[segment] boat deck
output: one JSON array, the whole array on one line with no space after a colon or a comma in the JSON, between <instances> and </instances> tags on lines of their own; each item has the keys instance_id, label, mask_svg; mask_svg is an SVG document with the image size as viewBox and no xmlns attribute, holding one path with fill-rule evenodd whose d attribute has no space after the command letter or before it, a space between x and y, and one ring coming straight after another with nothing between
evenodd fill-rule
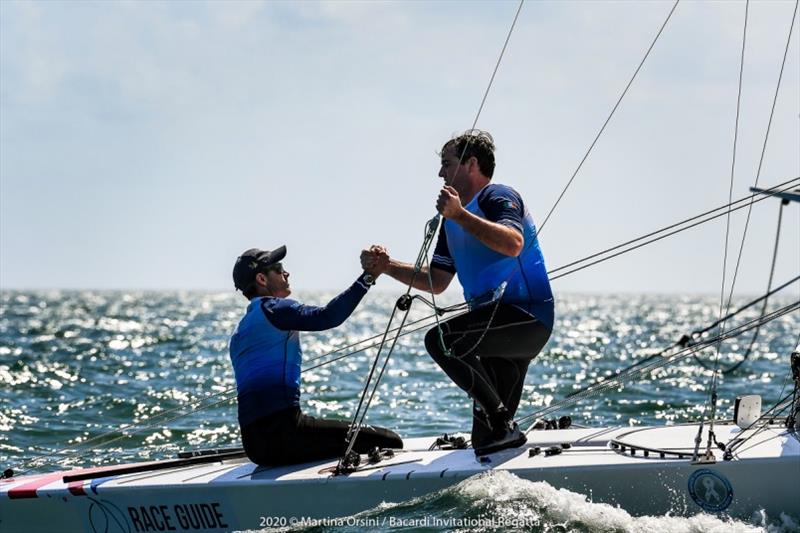
<instances>
[{"instance_id":1,"label":"boat deck","mask_svg":"<svg viewBox=\"0 0 800 533\"><path fill-rule=\"evenodd\" d=\"M93 531L105 523L127 524L121 531L150 531L148 524L170 524L178 529L211 531L262 527L264 517L280 520L345 516L369 509L383 502L399 502L443 489L466 478L493 471L503 471L531 481L539 481L591 496L593 501L619 505L633 514L693 514L704 511L748 517L755 511L790 512L800 517L800 504L794 496L800 473L800 443L795 435L776 425L760 432L738 450L730 461L722 461L722 451L716 450L717 463L695 464L691 462L696 425L649 428L616 428L533 431L526 446L476 458L472 449L429 450L435 437L406 439L405 449L376 464L369 464L365 457L357 471L334 476L335 460L291 466L259 467L243 457L212 459L203 464L189 464L163 470L119 474L117 466L12 478L0 483L0 528L4 531L49 531L57 519L64 530ZM717 441L728 442L742 432L735 425L717 425ZM93 472L92 479L65 481L64 476Z\"/></svg>"}]
</instances>

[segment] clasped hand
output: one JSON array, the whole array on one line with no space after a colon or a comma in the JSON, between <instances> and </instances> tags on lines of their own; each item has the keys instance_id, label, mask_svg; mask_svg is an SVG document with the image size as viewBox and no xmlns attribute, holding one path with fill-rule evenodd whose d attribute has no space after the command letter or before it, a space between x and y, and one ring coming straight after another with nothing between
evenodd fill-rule
<instances>
[{"instance_id":1,"label":"clasped hand","mask_svg":"<svg viewBox=\"0 0 800 533\"><path fill-rule=\"evenodd\" d=\"M373 245L368 249L362 250L360 257L361 265L362 269L368 273L376 277L388 270L390 257L385 247L381 245Z\"/></svg>"}]
</instances>

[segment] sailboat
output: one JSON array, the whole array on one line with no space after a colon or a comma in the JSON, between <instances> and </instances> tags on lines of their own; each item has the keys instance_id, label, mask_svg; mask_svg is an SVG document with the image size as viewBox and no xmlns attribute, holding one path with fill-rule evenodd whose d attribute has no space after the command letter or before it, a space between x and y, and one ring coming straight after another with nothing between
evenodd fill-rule
<instances>
[{"instance_id":1,"label":"sailboat","mask_svg":"<svg viewBox=\"0 0 800 533\"><path fill-rule=\"evenodd\" d=\"M529 427L527 444L480 457L460 435L445 435L405 439L403 450L379 450L349 458L345 464L340 458L292 466L265 467L252 464L241 449L192 450L173 459L18 476L9 468L0 481L0 529L4 532L67 531L120 532L169 531L217 531L323 525L338 517L351 516L386 502L401 502L440 490L477 475L510 475L589 495L592 501L618 506L635 515L717 513L744 519L761 510L772 516L784 513L800 516L797 482L800 470L800 347L785 356L794 381L793 391L765 409L758 396L736 397L734 421L720 421L713 417L694 423L653 427L574 427L539 430ZM776 318L800 309L798 301L743 325L714 335L692 335L678 343L675 351L592 386L568 400L576 401L624 382L624 378L644 373L763 325ZM774 197L786 202L800 201L796 178L778 186L754 191L749 201Z\"/></svg>"},{"instance_id":2,"label":"sailboat","mask_svg":"<svg viewBox=\"0 0 800 533\"><path fill-rule=\"evenodd\" d=\"M388 502L400 502L435 492L477 475L508 473L523 479L546 482L555 487L591 495L591 501L620 506L633 515L716 513L747 519L755 512L766 512L768 516L800 515L797 487L800 474L800 348L791 357L795 389L782 407L791 406L788 417L762 417L758 396L739 400L735 422L717 423L714 429L715 440L726 448L698 458L694 453L698 423L655 427L571 428L529 432L527 445L479 457L457 437L406 438L403 450L366 455L345 473L336 473L338 460L279 467L260 467L248 461L241 450L214 450L207 453L190 453L171 460L75 470L6 479L0 485L0 525L4 532L13 532L58 531L123 532L164 531L219 531L333 524L336 517L350 516Z\"/></svg>"}]
</instances>

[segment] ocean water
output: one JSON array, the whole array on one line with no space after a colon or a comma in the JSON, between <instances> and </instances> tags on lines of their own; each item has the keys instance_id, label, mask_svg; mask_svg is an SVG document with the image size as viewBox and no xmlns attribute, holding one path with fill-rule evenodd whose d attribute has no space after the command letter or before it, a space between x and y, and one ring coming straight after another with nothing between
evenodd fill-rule
<instances>
[{"instance_id":1,"label":"ocean water","mask_svg":"<svg viewBox=\"0 0 800 533\"><path fill-rule=\"evenodd\" d=\"M233 293L52 291L46 292L0 292L0 468L37 472L82 466L172 457L182 449L239 446L233 375L227 352L227 341L247 302ZM529 370L518 417L552 406L567 395L673 344L681 335L706 326L719 317L718 296L692 296L560 294L555 331L548 345ZM492 474L410 502L384 505L359 516L415 524L410 530L486 531L503 516L522 516L534 531L800 531L800 517L755 515L750 521L725 520L712 515L632 517L620 509L589 502L586 496L502 474ZM410 315L412 333L400 337L366 420L410 437L470 430L470 403L426 354L421 339L431 321L430 310L416 303ZM376 348L355 351L349 346L382 333L398 294L375 293L369 295L343 327L328 332L304 333L303 409L311 415L351 418ZM691 356L602 394L556 411L554 415L571 415L573 423L590 426L682 423L701 417L711 375ZM766 407L790 391L789 356L800 336L800 313L794 311L763 326L750 356L736 372L719 377L720 417L730 417L736 395L761 394ZM753 331L723 343L720 362L724 366L742 359ZM728 323L729 328L760 317L758 304ZM333 294L298 293L298 300L324 304ZM425 523L432 517L473 520L444 526ZM768 312L797 300L796 296L771 299ZM356 531L347 524L313 529L328 531ZM716 352L712 347L698 356L710 364ZM734 308L748 302L746 298L735 301ZM363 349L373 340L355 346Z\"/></svg>"}]
</instances>

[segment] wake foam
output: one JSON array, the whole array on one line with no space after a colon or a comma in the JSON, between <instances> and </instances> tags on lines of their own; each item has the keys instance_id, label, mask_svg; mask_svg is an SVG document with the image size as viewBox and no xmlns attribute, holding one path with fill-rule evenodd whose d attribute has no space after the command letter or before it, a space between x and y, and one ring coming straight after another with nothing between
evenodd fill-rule
<instances>
[{"instance_id":1,"label":"wake foam","mask_svg":"<svg viewBox=\"0 0 800 533\"><path fill-rule=\"evenodd\" d=\"M464 498L474 511L489 508L494 513L514 513L518 516L526 514L539 519L543 530L560 529L586 531L617 531L649 533L656 531L660 533L742 533L759 532L780 533L800 530L797 522L783 513L778 523L769 523L763 512L750 523L703 513L691 517L669 516L633 516L621 508L602 503L591 502L587 496L564 489L557 489L545 482L535 482L522 479L506 471L493 471L466 480L449 489Z\"/></svg>"}]
</instances>

